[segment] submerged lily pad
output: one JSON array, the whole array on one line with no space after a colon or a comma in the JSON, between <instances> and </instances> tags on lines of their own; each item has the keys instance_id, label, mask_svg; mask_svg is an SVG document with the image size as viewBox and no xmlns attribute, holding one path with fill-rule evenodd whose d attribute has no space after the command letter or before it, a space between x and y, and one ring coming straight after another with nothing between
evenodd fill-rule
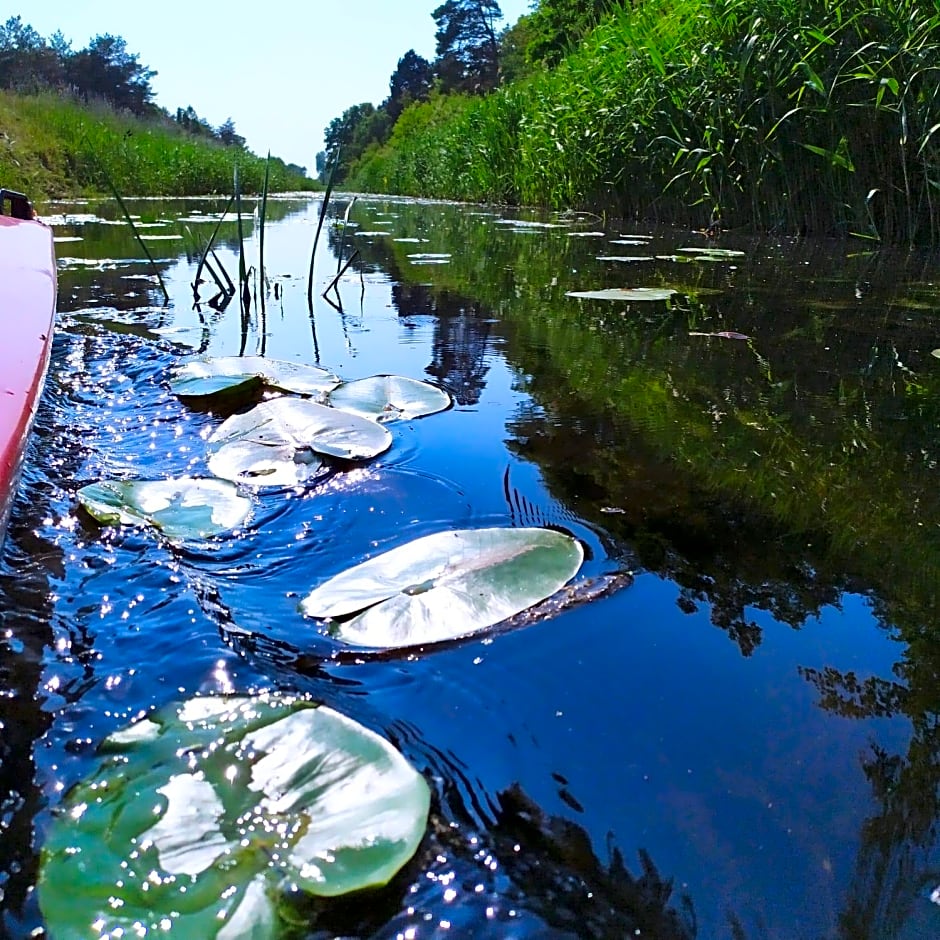
<instances>
[{"instance_id":1,"label":"submerged lily pad","mask_svg":"<svg viewBox=\"0 0 940 940\"><path fill-rule=\"evenodd\" d=\"M234 484L224 480L185 478L151 481L105 481L83 487L77 494L80 505L98 521L106 524L149 525L156 527L172 539L203 538L231 530L246 520L251 508L251 500L239 495Z\"/></svg>"},{"instance_id":2,"label":"submerged lily pad","mask_svg":"<svg viewBox=\"0 0 940 940\"><path fill-rule=\"evenodd\" d=\"M257 390L261 385L291 393L322 398L341 381L336 375L322 368L257 356L234 356L197 360L183 364L170 379L171 390L179 397L205 397L226 394L230 395Z\"/></svg>"},{"instance_id":3,"label":"submerged lily pad","mask_svg":"<svg viewBox=\"0 0 940 940\"><path fill-rule=\"evenodd\" d=\"M418 539L377 556L331 578L312 591L301 603L301 611L312 618L334 620L333 631L342 642L362 647L386 649L441 642L476 633L525 610L559 590L577 573L583 560L583 550L576 538L552 530L535 528L492 528L475 530L450 530Z\"/></svg>"},{"instance_id":4,"label":"submerged lily pad","mask_svg":"<svg viewBox=\"0 0 940 940\"><path fill-rule=\"evenodd\" d=\"M370 460L390 448L392 439L390 433L374 421L308 400L284 397L263 402L247 412L229 417L208 439L210 451L209 470L217 476L249 485L286 486L306 482L322 467L321 455L350 460Z\"/></svg>"},{"instance_id":5,"label":"submerged lily pad","mask_svg":"<svg viewBox=\"0 0 940 940\"><path fill-rule=\"evenodd\" d=\"M450 395L442 389L430 383L398 375L378 375L342 384L334 389L329 396L329 405L341 410L380 422L407 420L432 414L448 409L452 403Z\"/></svg>"},{"instance_id":6,"label":"submerged lily pad","mask_svg":"<svg viewBox=\"0 0 940 940\"><path fill-rule=\"evenodd\" d=\"M615 288L592 291L577 291L567 292L565 296L588 299L628 301L660 301L667 300L677 293L674 289L666 288Z\"/></svg>"},{"instance_id":7,"label":"submerged lily pad","mask_svg":"<svg viewBox=\"0 0 940 940\"><path fill-rule=\"evenodd\" d=\"M163 709L108 737L101 748L105 759L95 772L67 794L42 847L38 900L51 935L58 938L160 936L230 940L277 937L285 930L277 911L277 894L295 889L327 898L386 884L414 854L425 832L430 795L425 781L387 741L347 717L303 699L271 693L252 697L199 697Z\"/></svg>"}]
</instances>

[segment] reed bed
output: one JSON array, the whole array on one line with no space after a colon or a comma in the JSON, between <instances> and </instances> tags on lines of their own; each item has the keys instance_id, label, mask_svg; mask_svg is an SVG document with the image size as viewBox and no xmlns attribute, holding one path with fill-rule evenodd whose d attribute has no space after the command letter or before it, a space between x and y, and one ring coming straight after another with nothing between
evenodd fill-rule
<instances>
[{"instance_id":1,"label":"reed bed","mask_svg":"<svg viewBox=\"0 0 940 940\"><path fill-rule=\"evenodd\" d=\"M405 110L386 146L366 154L349 181L357 188L406 194L605 210L617 215L705 226L718 217L724 226L797 233L857 235L889 243L936 243L940 238L940 8L931 0L651 0L622 8L589 36L582 47L557 67L483 97L436 98Z\"/></svg>"},{"instance_id":2,"label":"reed bed","mask_svg":"<svg viewBox=\"0 0 940 940\"><path fill-rule=\"evenodd\" d=\"M211 141L189 137L172 123L145 122L102 105L85 107L53 93L24 96L0 91L0 178L8 188L21 189L35 198L110 192L111 184L122 193L135 196L173 196L227 194L231 192L233 157L238 156L243 193L261 192L268 162L264 158ZM292 171L279 159L271 158L268 188L272 193L316 187L313 181Z\"/></svg>"}]
</instances>

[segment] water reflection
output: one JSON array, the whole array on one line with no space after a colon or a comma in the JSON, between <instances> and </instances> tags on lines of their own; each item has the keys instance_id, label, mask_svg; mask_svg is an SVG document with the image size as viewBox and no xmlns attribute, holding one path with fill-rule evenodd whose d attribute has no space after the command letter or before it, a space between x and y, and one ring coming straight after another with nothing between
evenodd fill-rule
<instances>
[{"instance_id":1,"label":"water reflection","mask_svg":"<svg viewBox=\"0 0 940 940\"><path fill-rule=\"evenodd\" d=\"M320 295L335 273L345 201L338 202L317 262L313 309L307 309L305 276L319 203L285 202L271 209L265 251L273 287L264 308L193 308L191 282L217 203L134 205L144 221L183 239L156 243L173 302L163 306L155 282L106 202L89 208L95 219L61 225L70 262L61 269L61 332L47 399L59 420L33 454L0 581L0 615L13 634L1 661L13 688L3 762L11 793L7 928L19 936L38 924L27 899L36 864L31 825L42 835L44 795L88 772L93 744L131 715L199 690L280 688L308 692L392 738L434 785L435 820L416 862L368 907L296 904L316 935L626 936L637 929L655 936L915 937L940 933L936 786L940 780L935 655L940 583L940 497L937 486L940 361L936 359L937 272L928 259L855 252L844 246L734 242L746 256L707 262L680 253L700 235L644 230L646 263L606 262L630 227L599 230L597 219L523 230L459 207L360 200L352 210L358 258L327 298ZM390 453L356 475L340 473L306 491L257 493L253 525L233 540L174 548L150 533L67 524L78 486L102 478L206 472L204 441L223 416L187 408L170 394L166 374L185 355L245 352L325 365L350 380L379 372L434 376L458 401L453 411L396 426ZM298 616L297 600L318 581L377 552L445 526L560 525L589 544L584 576L601 589L536 624L388 661L347 659ZM578 302L567 291L630 286L675 289L669 303ZM222 223L219 261L236 271L236 226ZM412 254L449 255L447 265L416 264ZM75 662L60 661L60 643L70 644Z\"/></svg>"}]
</instances>

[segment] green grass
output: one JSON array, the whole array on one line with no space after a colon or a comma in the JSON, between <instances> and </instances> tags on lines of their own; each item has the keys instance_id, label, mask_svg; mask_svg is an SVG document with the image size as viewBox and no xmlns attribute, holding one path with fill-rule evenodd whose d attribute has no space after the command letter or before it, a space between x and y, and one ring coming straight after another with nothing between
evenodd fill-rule
<instances>
[{"instance_id":1,"label":"green grass","mask_svg":"<svg viewBox=\"0 0 940 940\"><path fill-rule=\"evenodd\" d=\"M624 217L640 217L703 227L717 214L726 226L796 233L857 235L889 243L940 242L940 10L932 0L651 0L627 6L590 35L582 47L552 71L545 71L486 97L435 98L405 110L386 146L367 152L351 174L350 187L415 195L602 210Z\"/></svg>"},{"instance_id":2,"label":"green grass","mask_svg":"<svg viewBox=\"0 0 940 940\"><path fill-rule=\"evenodd\" d=\"M261 192L266 170L266 159L188 135L171 122L145 122L103 106L84 107L53 93L26 96L0 91L0 182L7 188L27 192L34 201L48 198L107 193L112 185L125 196L230 194L233 162L238 156L242 189L247 194ZM268 188L272 192L315 188L314 182L288 170L282 160L271 158Z\"/></svg>"}]
</instances>

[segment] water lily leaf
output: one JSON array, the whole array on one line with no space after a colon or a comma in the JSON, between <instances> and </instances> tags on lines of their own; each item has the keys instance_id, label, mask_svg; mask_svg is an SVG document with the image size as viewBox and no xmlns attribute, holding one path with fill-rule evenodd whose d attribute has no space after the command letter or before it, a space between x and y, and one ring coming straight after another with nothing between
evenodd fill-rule
<instances>
[{"instance_id":1,"label":"water lily leaf","mask_svg":"<svg viewBox=\"0 0 940 940\"><path fill-rule=\"evenodd\" d=\"M257 696L203 697L168 706L107 739L101 749L104 760L93 774L68 792L49 830L41 855L38 901L52 937L167 936L223 940L276 937L285 931L277 912L277 894L295 887L310 894L331 897L386 884L414 854L423 836L429 811L429 790L422 776L382 737L333 710L299 698L271 693Z\"/></svg>"},{"instance_id":2,"label":"water lily leaf","mask_svg":"<svg viewBox=\"0 0 940 940\"><path fill-rule=\"evenodd\" d=\"M739 340L747 340L751 338L748 335L733 331L702 332L690 331L688 335L691 336L712 337Z\"/></svg>"},{"instance_id":3,"label":"water lily leaf","mask_svg":"<svg viewBox=\"0 0 940 940\"><path fill-rule=\"evenodd\" d=\"M104 481L83 487L76 495L83 508L97 520L105 524L150 525L159 529L171 539L206 538L235 528L245 521L251 510L251 500L239 495L233 483L218 479L184 478L150 481Z\"/></svg>"},{"instance_id":4,"label":"water lily leaf","mask_svg":"<svg viewBox=\"0 0 940 940\"><path fill-rule=\"evenodd\" d=\"M249 485L290 485L307 481L322 465L321 455L350 460L370 460L390 448L392 439L390 433L374 421L305 399L282 397L263 402L245 413L232 416L222 423L208 439L210 453L209 470L220 477Z\"/></svg>"},{"instance_id":5,"label":"water lily leaf","mask_svg":"<svg viewBox=\"0 0 940 940\"><path fill-rule=\"evenodd\" d=\"M300 608L309 617L334 620L334 634L345 643L363 647L388 649L440 642L476 633L528 608L556 592L577 573L583 560L583 548L575 538L553 530L534 528L489 528L476 530L452 530L426 536L376 556L326 581L305 597Z\"/></svg>"},{"instance_id":6,"label":"water lily leaf","mask_svg":"<svg viewBox=\"0 0 940 940\"><path fill-rule=\"evenodd\" d=\"M658 301L667 300L677 293L674 289L666 288L615 288L592 291L577 291L567 292L565 296L588 299L631 301Z\"/></svg>"},{"instance_id":7,"label":"water lily leaf","mask_svg":"<svg viewBox=\"0 0 940 940\"><path fill-rule=\"evenodd\" d=\"M412 253L407 256L413 265L422 265L449 264L452 256L448 253Z\"/></svg>"},{"instance_id":8,"label":"water lily leaf","mask_svg":"<svg viewBox=\"0 0 940 940\"><path fill-rule=\"evenodd\" d=\"M935 357L940 358L940 349L936 349L932 351L931 355Z\"/></svg>"},{"instance_id":9,"label":"water lily leaf","mask_svg":"<svg viewBox=\"0 0 940 940\"><path fill-rule=\"evenodd\" d=\"M452 403L450 395L442 389L430 383L396 375L378 375L339 385L330 393L329 404L335 408L381 422L397 420L408 420L442 411L450 407Z\"/></svg>"},{"instance_id":10,"label":"water lily leaf","mask_svg":"<svg viewBox=\"0 0 940 940\"><path fill-rule=\"evenodd\" d=\"M615 262L624 262L626 263L651 261L655 259L651 256L611 256L598 256L596 260L600 261Z\"/></svg>"},{"instance_id":11,"label":"water lily leaf","mask_svg":"<svg viewBox=\"0 0 940 940\"><path fill-rule=\"evenodd\" d=\"M745 257L745 252L738 250L724 249L705 247L686 247L677 249L680 252L703 256L708 256L715 259L728 259L741 257Z\"/></svg>"},{"instance_id":12,"label":"water lily leaf","mask_svg":"<svg viewBox=\"0 0 940 940\"><path fill-rule=\"evenodd\" d=\"M234 356L197 360L184 364L171 376L170 383L172 391L179 397L201 397L255 391L262 385L287 392L321 399L341 381L336 375L322 368L257 356Z\"/></svg>"}]
</instances>

